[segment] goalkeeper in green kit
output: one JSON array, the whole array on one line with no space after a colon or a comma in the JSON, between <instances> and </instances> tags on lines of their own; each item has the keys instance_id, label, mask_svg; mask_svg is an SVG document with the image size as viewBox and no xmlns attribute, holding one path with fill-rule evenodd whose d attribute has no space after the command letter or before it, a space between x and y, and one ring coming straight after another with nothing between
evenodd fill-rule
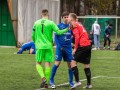
<instances>
[{"instance_id":1,"label":"goalkeeper in green kit","mask_svg":"<svg viewBox=\"0 0 120 90\"><path fill-rule=\"evenodd\" d=\"M40 88L48 88L48 84L51 71L50 70L50 63L53 62L53 56L54 58L53 51L53 45L52 41L53 41L52 39L53 31L57 33L59 35L63 34L68 31L68 29L60 30L59 29L55 23L53 21L49 20L48 19L48 11L49 10L45 9L43 10L42 11L42 19L37 20L34 24L32 34L32 38L35 44L36 48L36 68L42 80L42 82L40 86ZM44 60L45 64L45 70L43 70L43 68L41 64Z\"/></svg>"}]
</instances>

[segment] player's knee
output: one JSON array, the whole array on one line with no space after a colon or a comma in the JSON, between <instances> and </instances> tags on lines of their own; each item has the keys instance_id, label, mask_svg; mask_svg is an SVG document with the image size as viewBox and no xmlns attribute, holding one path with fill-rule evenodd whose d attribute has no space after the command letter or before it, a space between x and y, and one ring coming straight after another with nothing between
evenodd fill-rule
<instances>
[{"instance_id":1,"label":"player's knee","mask_svg":"<svg viewBox=\"0 0 120 90\"><path fill-rule=\"evenodd\" d=\"M84 68L90 68L90 65L88 64L84 64Z\"/></svg>"},{"instance_id":2,"label":"player's knee","mask_svg":"<svg viewBox=\"0 0 120 90\"><path fill-rule=\"evenodd\" d=\"M76 61L72 60L71 64L71 68L77 66L77 65Z\"/></svg>"},{"instance_id":3,"label":"player's knee","mask_svg":"<svg viewBox=\"0 0 120 90\"><path fill-rule=\"evenodd\" d=\"M50 62L45 62L45 67L50 67Z\"/></svg>"},{"instance_id":4,"label":"player's knee","mask_svg":"<svg viewBox=\"0 0 120 90\"><path fill-rule=\"evenodd\" d=\"M40 65L42 63L40 62L36 62L36 65Z\"/></svg>"},{"instance_id":5,"label":"player's knee","mask_svg":"<svg viewBox=\"0 0 120 90\"><path fill-rule=\"evenodd\" d=\"M71 62L67 62L68 68L71 68Z\"/></svg>"},{"instance_id":6,"label":"player's knee","mask_svg":"<svg viewBox=\"0 0 120 90\"><path fill-rule=\"evenodd\" d=\"M59 61L55 61L55 64L58 68L60 64L60 62Z\"/></svg>"}]
</instances>

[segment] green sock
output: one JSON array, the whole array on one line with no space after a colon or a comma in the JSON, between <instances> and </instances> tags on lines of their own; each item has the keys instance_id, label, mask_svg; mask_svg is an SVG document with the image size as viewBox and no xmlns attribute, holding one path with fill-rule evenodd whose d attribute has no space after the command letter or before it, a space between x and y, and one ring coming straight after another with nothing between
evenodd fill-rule
<instances>
[{"instance_id":1,"label":"green sock","mask_svg":"<svg viewBox=\"0 0 120 90\"><path fill-rule=\"evenodd\" d=\"M36 65L36 68L41 78L45 77L42 66L40 65Z\"/></svg>"},{"instance_id":2,"label":"green sock","mask_svg":"<svg viewBox=\"0 0 120 90\"><path fill-rule=\"evenodd\" d=\"M47 80L47 85L49 83L50 75L50 70L51 72L50 67L46 67L45 70L45 76Z\"/></svg>"}]
</instances>

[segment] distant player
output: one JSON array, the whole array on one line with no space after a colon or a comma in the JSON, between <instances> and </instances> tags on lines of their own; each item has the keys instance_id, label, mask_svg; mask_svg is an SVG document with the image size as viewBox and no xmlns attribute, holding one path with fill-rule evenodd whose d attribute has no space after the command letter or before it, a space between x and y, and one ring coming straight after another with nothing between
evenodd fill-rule
<instances>
[{"instance_id":1,"label":"distant player","mask_svg":"<svg viewBox=\"0 0 120 90\"><path fill-rule=\"evenodd\" d=\"M55 38L56 48L56 57L55 55L56 59L55 57L56 60L54 66L53 64L50 80L50 84L52 88L55 88L54 81L54 77L56 73L57 69L59 66L61 62L62 58L63 58L65 62L67 62L68 67L69 69L68 68L69 79L69 83L71 88L72 88L74 84L73 83L73 74L70 66L71 64L72 58L73 60L72 56L72 52L71 37L71 31L67 31L69 32L64 33L66 34L60 35L55 34ZM58 28L61 30L69 27L68 21L68 17L69 13L65 12L62 14L62 20L63 22L59 24L58 23Z\"/></svg>"},{"instance_id":2,"label":"distant player","mask_svg":"<svg viewBox=\"0 0 120 90\"><path fill-rule=\"evenodd\" d=\"M73 35L75 39L75 44L72 54L74 55L74 59L76 60L72 60L71 66L73 73L74 74L76 83L75 82L74 87L76 87L82 84L81 83L79 80L79 75L78 71L77 62L82 63L84 66L84 70L87 80L87 85L83 88L88 88L88 89L92 88L91 81L91 74L90 67L91 51L91 47L89 38L87 33L84 27L82 27L84 26L80 24L76 21L77 17L76 14L72 13L70 13L68 18L69 22L73 25L73 30L72 28Z\"/></svg>"},{"instance_id":3,"label":"distant player","mask_svg":"<svg viewBox=\"0 0 120 90\"><path fill-rule=\"evenodd\" d=\"M24 52L22 51L26 51L29 50L29 54L35 54L35 46L34 42L28 42L26 43L25 43L20 47L18 52L16 53L18 54L22 54Z\"/></svg>"},{"instance_id":4,"label":"distant player","mask_svg":"<svg viewBox=\"0 0 120 90\"><path fill-rule=\"evenodd\" d=\"M110 49L111 40L110 36L111 37L112 28L112 24L108 24L110 25L105 29L104 36L104 50L105 48L108 40L108 49Z\"/></svg>"},{"instance_id":5,"label":"distant player","mask_svg":"<svg viewBox=\"0 0 120 90\"><path fill-rule=\"evenodd\" d=\"M69 29L59 30L59 29L55 23L53 21L49 20L48 19L49 13L48 15L48 11L49 10L45 9L43 10L42 11L42 19L37 20L34 24L32 34L32 38L35 44L36 48L36 68L42 80L42 82L40 88L48 88L48 84L50 76L50 63L53 62L53 45L52 40L53 42L52 38L53 32L54 31L58 34L60 35L67 32L68 30ZM41 65L44 60L45 64L45 72L43 69L42 65Z\"/></svg>"},{"instance_id":6,"label":"distant player","mask_svg":"<svg viewBox=\"0 0 120 90\"><path fill-rule=\"evenodd\" d=\"M100 35L101 29L99 23L98 25L98 21L95 21L93 25L92 24L92 29L94 40L94 48L91 50L98 50L96 49L100 50Z\"/></svg>"}]
</instances>

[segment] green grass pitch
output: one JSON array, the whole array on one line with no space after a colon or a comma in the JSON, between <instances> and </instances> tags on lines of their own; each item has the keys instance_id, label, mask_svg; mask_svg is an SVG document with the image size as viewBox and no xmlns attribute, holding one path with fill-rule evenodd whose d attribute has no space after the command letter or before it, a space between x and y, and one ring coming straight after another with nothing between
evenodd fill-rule
<instances>
[{"instance_id":1,"label":"green grass pitch","mask_svg":"<svg viewBox=\"0 0 120 90\"><path fill-rule=\"evenodd\" d=\"M0 48L0 90L34 90L38 88L39 88L40 82L41 81L39 76L36 70L35 63L35 56L33 55L26 54L27 52L21 55L14 54L17 50L18 49L10 48ZM100 50L98 51L92 51L91 68L92 73L92 77L99 77L92 80L93 89L91 90L120 90L120 52L118 51L110 51L108 50L104 51ZM68 77L67 66L65 62L62 62L59 68L55 77L55 84L57 85L62 84L68 82ZM79 75L81 80L85 79L85 75L83 71L83 65L82 65L78 63L79 71ZM67 86L62 86L57 88L56 90L69 90L69 85L65 85ZM81 87L85 86L86 82L87 81L82 81L82 86L75 89L78 90L86 90ZM52 62L51 67L53 64Z\"/></svg>"}]
</instances>

